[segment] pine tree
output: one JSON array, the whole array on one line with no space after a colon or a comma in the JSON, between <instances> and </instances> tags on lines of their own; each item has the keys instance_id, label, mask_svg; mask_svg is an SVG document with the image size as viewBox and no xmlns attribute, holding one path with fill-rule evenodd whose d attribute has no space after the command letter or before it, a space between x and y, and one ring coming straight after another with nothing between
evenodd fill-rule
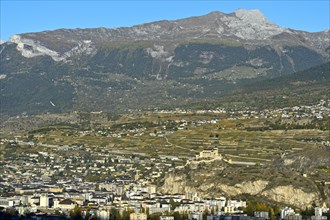
<instances>
[{"instance_id":1,"label":"pine tree","mask_svg":"<svg viewBox=\"0 0 330 220\"><path fill-rule=\"evenodd\" d=\"M76 205L74 209L70 211L70 215L71 219L76 220L78 220L82 219L82 211L81 207L80 207Z\"/></svg>"}]
</instances>

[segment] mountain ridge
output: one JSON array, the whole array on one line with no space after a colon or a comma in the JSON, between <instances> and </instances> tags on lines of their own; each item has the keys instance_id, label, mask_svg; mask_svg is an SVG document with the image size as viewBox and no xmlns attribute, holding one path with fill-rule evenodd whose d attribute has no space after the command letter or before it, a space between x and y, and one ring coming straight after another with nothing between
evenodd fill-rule
<instances>
[{"instance_id":1,"label":"mountain ridge","mask_svg":"<svg viewBox=\"0 0 330 220\"><path fill-rule=\"evenodd\" d=\"M269 44L270 39L277 41L278 35L285 34L290 34L295 36L295 40L302 38L306 41L310 41L304 46L312 46L327 38L326 32L321 32L309 33L281 27L271 22L258 10L251 10L239 9L232 13L226 14L215 11L205 15L186 18L175 20L165 20L136 25L130 27L110 28L63 29L34 33L29 33L12 36L8 42L26 45L30 46L36 50L44 51L45 47L52 51L45 52L46 55L50 55L55 61L61 61L66 59L54 58L56 53L62 54L81 46L92 47L105 41L128 40L149 40L160 41L192 39L212 39L242 41L254 44L256 40ZM60 40L62 43L62 50L57 50L52 48L52 44L54 40ZM322 35L317 38L311 36L312 35ZM317 50L324 49L321 45ZM315 42L309 38L314 38ZM22 53L23 55L32 56ZM54 39L50 35L54 35Z\"/></svg>"}]
</instances>

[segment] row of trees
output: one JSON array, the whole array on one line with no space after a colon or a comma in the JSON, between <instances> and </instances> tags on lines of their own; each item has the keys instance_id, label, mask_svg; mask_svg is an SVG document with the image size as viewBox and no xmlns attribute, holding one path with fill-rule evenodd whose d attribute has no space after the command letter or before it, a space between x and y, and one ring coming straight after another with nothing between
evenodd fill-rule
<instances>
[{"instance_id":1,"label":"row of trees","mask_svg":"<svg viewBox=\"0 0 330 220\"><path fill-rule=\"evenodd\" d=\"M269 213L269 216L271 220L273 220L277 219L280 214L281 209L279 206L275 205L271 206L265 203L253 201L249 201L247 204L247 207L243 209L244 212L250 216L254 216L254 212L257 211L264 211Z\"/></svg>"},{"instance_id":2,"label":"row of trees","mask_svg":"<svg viewBox=\"0 0 330 220\"><path fill-rule=\"evenodd\" d=\"M81 207L77 206L72 210L71 210L69 214L71 219L76 220L88 220L97 219L97 217L96 213L92 213L90 207L87 207L86 212L86 214L83 218L83 212ZM160 220L160 216L164 215L169 216L174 216L174 220L183 220L188 219L188 214L187 212L180 214L179 212L167 213L154 213L150 214L148 208L146 210L142 209L141 211L142 213L146 213L147 217L148 220ZM110 220L130 220L130 214L134 212L135 211L128 209L124 209L121 213L120 209L112 208L110 212ZM62 213L56 213L60 216L66 217ZM205 218L206 220L206 216L205 214ZM204 215L203 218L204 220Z\"/></svg>"}]
</instances>

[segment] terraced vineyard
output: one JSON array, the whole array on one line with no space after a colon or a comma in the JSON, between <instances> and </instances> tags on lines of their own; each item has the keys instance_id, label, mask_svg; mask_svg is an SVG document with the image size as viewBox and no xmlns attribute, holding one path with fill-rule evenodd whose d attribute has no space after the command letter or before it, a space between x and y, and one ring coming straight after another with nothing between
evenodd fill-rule
<instances>
[{"instance_id":1,"label":"terraced vineyard","mask_svg":"<svg viewBox=\"0 0 330 220\"><path fill-rule=\"evenodd\" d=\"M143 113L132 113L123 115L114 121L110 121L100 114L81 115L76 124L58 125L51 125L32 130L27 130L21 133L22 139L28 141L34 141L36 145L41 144L45 146L81 145L122 151L143 153L149 155L164 155L193 157L205 148L212 147L217 147L222 155L229 160L242 162L267 163L275 158L279 158L282 154L302 151L311 148L323 146L320 140L329 141L329 131L317 129L281 129L275 130L266 126L282 119L278 118L271 119L248 117L231 118L222 113L179 113L173 114L157 112L145 112ZM295 123L300 124L299 119ZM263 130L258 131L259 127ZM304 140L313 140L308 142Z\"/></svg>"}]
</instances>

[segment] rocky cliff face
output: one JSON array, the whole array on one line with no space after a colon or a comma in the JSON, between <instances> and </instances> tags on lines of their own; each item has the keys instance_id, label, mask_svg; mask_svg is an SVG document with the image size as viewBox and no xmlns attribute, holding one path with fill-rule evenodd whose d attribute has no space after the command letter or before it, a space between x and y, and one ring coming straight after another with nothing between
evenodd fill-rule
<instances>
[{"instance_id":1,"label":"rocky cliff face","mask_svg":"<svg viewBox=\"0 0 330 220\"><path fill-rule=\"evenodd\" d=\"M252 167L248 168L244 167L231 167L223 162L216 161L211 163L196 166L192 165L186 165L186 167L166 175L163 183L159 189L161 192L172 193L196 193L201 196L208 197L226 196L229 198L240 198L248 196L252 196L283 205L288 205L299 208L309 207L314 203L321 204L330 200L322 195L324 191L321 192L314 182L307 178L303 178L290 170L274 170L274 167Z\"/></svg>"},{"instance_id":2,"label":"rocky cliff face","mask_svg":"<svg viewBox=\"0 0 330 220\"><path fill-rule=\"evenodd\" d=\"M269 182L268 181L258 180L256 181L252 181L244 182L233 185L234 186L223 184L225 185L219 185L220 190L227 193L230 196L236 196L242 194L246 194L255 195L259 194L265 189Z\"/></svg>"},{"instance_id":3,"label":"rocky cliff face","mask_svg":"<svg viewBox=\"0 0 330 220\"><path fill-rule=\"evenodd\" d=\"M163 186L162 187L160 191L164 192L168 192L173 194L178 193L182 193L182 192L186 193L189 192L193 193L197 192L198 189L195 188L190 186L187 183L186 179L184 175L167 175Z\"/></svg>"},{"instance_id":4,"label":"rocky cliff face","mask_svg":"<svg viewBox=\"0 0 330 220\"><path fill-rule=\"evenodd\" d=\"M194 187L189 183L186 182L184 176L178 176L171 174L166 177L165 182L161 189L162 192L171 193L173 194L178 193L196 193L202 196L210 197L217 196L221 196L225 195L230 198L234 198L243 194L247 194L255 196L263 196L269 199L278 203L285 204L296 207L303 208L310 206L314 202L320 200L320 194L317 192L305 192L304 189L297 188L293 185L282 186L278 186L273 188L267 189L269 182L267 181L260 180L245 182L233 185L229 185L220 183L210 183L206 182L202 185L198 187Z\"/></svg>"},{"instance_id":5,"label":"rocky cliff face","mask_svg":"<svg viewBox=\"0 0 330 220\"><path fill-rule=\"evenodd\" d=\"M315 192L305 192L304 189L299 188L295 188L295 186L293 185L289 185L285 186L279 186L266 190L261 193L261 195L266 197L274 201L275 201L293 206L300 207L304 208L310 206L314 202L320 201L321 197L319 193L317 191Z\"/></svg>"}]
</instances>

